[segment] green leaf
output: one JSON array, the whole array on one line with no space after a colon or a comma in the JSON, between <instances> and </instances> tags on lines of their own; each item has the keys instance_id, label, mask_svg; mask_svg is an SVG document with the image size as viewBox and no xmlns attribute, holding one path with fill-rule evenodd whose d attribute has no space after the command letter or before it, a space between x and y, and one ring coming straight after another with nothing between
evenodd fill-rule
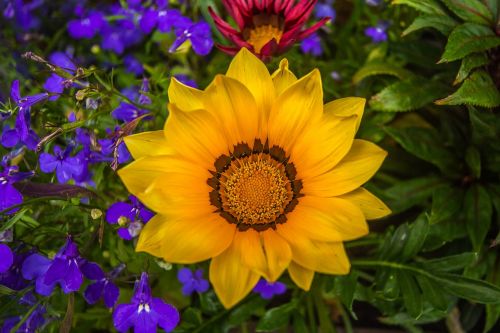
<instances>
[{"instance_id":1,"label":"green leaf","mask_svg":"<svg viewBox=\"0 0 500 333\"><path fill-rule=\"evenodd\" d=\"M414 257L422 248L424 244L426 238L429 231L429 223L427 217L422 213L416 220L416 221L409 226L409 235L404 244L403 250L399 255L398 261L404 261Z\"/></svg>"},{"instance_id":2,"label":"green leaf","mask_svg":"<svg viewBox=\"0 0 500 333\"><path fill-rule=\"evenodd\" d=\"M445 47L445 51L440 60L439 63L452 61L460 59L472 53L485 51L500 45L500 37L496 36L492 29L483 25L472 23L465 23L455 28L451 33L448 39L448 41Z\"/></svg>"},{"instance_id":3,"label":"green leaf","mask_svg":"<svg viewBox=\"0 0 500 333\"><path fill-rule=\"evenodd\" d=\"M463 198L463 191L460 189L450 185L438 189L433 193L432 206L429 218L429 224L435 224L449 219L461 210L462 206Z\"/></svg>"},{"instance_id":4,"label":"green leaf","mask_svg":"<svg viewBox=\"0 0 500 333\"><path fill-rule=\"evenodd\" d=\"M287 325L289 321L290 314L296 307L296 302L291 302L271 309L265 313L258 323L256 329L257 332L267 332L276 330L281 328Z\"/></svg>"},{"instance_id":5,"label":"green leaf","mask_svg":"<svg viewBox=\"0 0 500 333\"><path fill-rule=\"evenodd\" d=\"M480 178L481 172L481 157L479 151L473 146L469 146L466 151L465 158L465 160L472 174L475 178Z\"/></svg>"},{"instance_id":6,"label":"green leaf","mask_svg":"<svg viewBox=\"0 0 500 333\"><path fill-rule=\"evenodd\" d=\"M457 274L446 273L440 273L442 274L432 276L432 279L439 283L444 289L452 294L471 301L484 304L500 304L500 288L490 283L483 281L462 276Z\"/></svg>"},{"instance_id":7,"label":"green leaf","mask_svg":"<svg viewBox=\"0 0 500 333\"><path fill-rule=\"evenodd\" d=\"M487 304L486 307L486 317L485 324L483 332L484 333L490 332L490 331L496 323L500 318L500 304Z\"/></svg>"},{"instance_id":8,"label":"green leaf","mask_svg":"<svg viewBox=\"0 0 500 333\"><path fill-rule=\"evenodd\" d=\"M459 71L457 75L453 84L455 85L461 82L469 76L470 72L474 69L478 67L483 66L489 63L489 60L485 53L473 53L463 58Z\"/></svg>"},{"instance_id":9,"label":"green leaf","mask_svg":"<svg viewBox=\"0 0 500 333\"><path fill-rule=\"evenodd\" d=\"M256 311L264 307L267 301L259 297L256 297L241 305L236 308L229 314L228 321L232 326L237 326L248 320Z\"/></svg>"},{"instance_id":10,"label":"green leaf","mask_svg":"<svg viewBox=\"0 0 500 333\"><path fill-rule=\"evenodd\" d=\"M466 267L470 266L478 257L477 253L469 252L443 257L435 259L427 260L423 264L426 269L430 271L434 271L449 272L462 270Z\"/></svg>"},{"instance_id":11,"label":"green leaf","mask_svg":"<svg viewBox=\"0 0 500 333\"><path fill-rule=\"evenodd\" d=\"M356 316L352 309L356 287L357 287L358 273L352 270L349 275L341 276L335 278L335 290L341 301L344 305L350 312L353 317L356 318Z\"/></svg>"},{"instance_id":12,"label":"green leaf","mask_svg":"<svg viewBox=\"0 0 500 333\"><path fill-rule=\"evenodd\" d=\"M500 93L488 73L482 70L478 70L465 80L461 87L453 94L443 99L437 100L435 103L439 105L458 105L465 104L474 105L491 108L500 106Z\"/></svg>"},{"instance_id":13,"label":"green leaf","mask_svg":"<svg viewBox=\"0 0 500 333\"><path fill-rule=\"evenodd\" d=\"M407 78L413 75L412 73L405 69L399 66L388 63L375 62L366 64L357 71L354 75L352 79L353 84L357 85L361 81L370 76L379 75L390 75L395 76L402 80Z\"/></svg>"},{"instance_id":14,"label":"green leaf","mask_svg":"<svg viewBox=\"0 0 500 333\"><path fill-rule=\"evenodd\" d=\"M403 298L404 303L409 315L416 319L422 314L423 307L420 289L412 275L404 271L400 271L398 277L400 287Z\"/></svg>"},{"instance_id":15,"label":"green leaf","mask_svg":"<svg viewBox=\"0 0 500 333\"><path fill-rule=\"evenodd\" d=\"M445 294L440 286L430 280L426 276L418 275L416 277L418 283L420 287L423 292L424 298L430 303L437 309L444 312L448 309L448 303L449 303Z\"/></svg>"},{"instance_id":16,"label":"green leaf","mask_svg":"<svg viewBox=\"0 0 500 333\"><path fill-rule=\"evenodd\" d=\"M446 181L440 178L434 177L423 177L421 178L415 178L408 180L402 180L388 189L384 193L388 200L388 204L394 213L400 212L413 206L421 203L430 197L436 189L445 185L446 185Z\"/></svg>"},{"instance_id":17,"label":"green leaf","mask_svg":"<svg viewBox=\"0 0 500 333\"><path fill-rule=\"evenodd\" d=\"M473 142L480 145L483 144L498 140L500 135L500 124L497 125L498 121L497 115L487 111L480 111L475 108L471 107L469 109L469 117L471 122L472 128L472 136Z\"/></svg>"},{"instance_id":18,"label":"green leaf","mask_svg":"<svg viewBox=\"0 0 500 333\"><path fill-rule=\"evenodd\" d=\"M405 36L411 33L421 29L428 28L433 28L437 30L446 36L448 36L452 30L456 27L457 23L454 19L448 16L442 15L431 15L423 14L419 16L403 31L402 36Z\"/></svg>"},{"instance_id":19,"label":"green leaf","mask_svg":"<svg viewBox=\"0 0 500 333\"><path fill-rule=\"evenodd\" d=\"M200 296L201 309L206 313L210 314L214 314L218 312L222 309L222 307L215 294L213 291L208 291L210 292L201 293Z\"/></svg>"},{"instance_id":20,"label":"green leaf","mask_svg":"<svg viewBox=\"0 0 500 333\"><path fill-rule=\"evenodd\" d=\"M452 12L462 19L466 21L474 22L482 24L492 25L494 21L492 13L481 1L477 0L441 0Z\"/></svg>"},{"instance_id":21,"label":"green leaf","mask_svg":"<svg viewBox=\"0 0 500 333\"><path fill-rule=\"evenodd\" d=\"M196 308L190 307L189 306L182 314L182 318L183 322L188 323L194 326L195 327L199 326L202 322L202 315L200 310Z\"/></svg>"},{"instance_id":22,"label":"green leaf","mask_svg":"<svg viewBox=\"0 0 500 333\"><path fill-rule=\"evenodd\" d=\"M439 82L420 77L415 77L404 81L397 82L388 86L370 99L370 104L372 108L379 111L398 112L408 111L420 108L432 102L436 99L441 97L447 93L448 88Z\"/></svg>"},{"instance_id":23,"label":"green leaf","mask_svg":"<svg viewBox=\"0 0 500 333\"><path fill-rule=\"evenodd\" d=\"M446 15L446 13L443 9L439 2L434 0L393 0L392 3L394 5L407 5L421 12L429 14L437 14Z\"/></svg>"},{"instance_id":24,"label":"green leaf","mask_svg":"<svg viewBox=\"0 0 500 333\"><path fill-rule=\"evenodd\" d=\"M386 127L385 129L388 134L402 146L405 150L422 159L437 166L442 171L446 173L450 171L457 164L455 156L443 146L442 139L437 131L432 128L414 127L396 128Z\"/></svg>"},{"instance_id":25,"label":"green leaf","mask_svg":"<svg viewBox=\"0 0 500 333\"><path fill-rule=\"evenodd\" d=\"M491 224L492 214L492 203L487 191L482 186L474 185L467 190L464 201L464 208L466 216L466 221L467 229L475 251L479 252L483 245Z\"/></svg>"}]
</instances>

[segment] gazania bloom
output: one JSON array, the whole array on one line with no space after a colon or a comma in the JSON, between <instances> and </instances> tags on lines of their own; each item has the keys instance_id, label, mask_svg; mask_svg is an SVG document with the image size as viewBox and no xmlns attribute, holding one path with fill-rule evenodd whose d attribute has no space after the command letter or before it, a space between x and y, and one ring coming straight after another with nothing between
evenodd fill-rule
<instances>
[{"instance_id":1,"label":"gazania bloom","mask_svg":"<svg viewBox=\"0 0 500 333\"><path fill-rule=\"evenodd\" d=\"M324 105L320 73L317 69L299 79L290 71L286 60L282 61L278 70L270 75L265 65L247 50L243 48L235 57L225 75L220 75L203 91L186 86L173 79L169 87L170 115L163 130L142 133L126 137L125 142L135 161L118 172L130 192L157 213L145 226L140 235L136 250L147 252L168 262L190 264L210 259L209 279L224 306L231 307L248 294L262 277L273 283L286 270L299 287L308 291L315 271L328 274L347 274L351 268L343 246L344 241L358 238L368 233L367 219L381 218L390 212L382 202L361 186L373 176L385 158L386 152L373 143L353 138L359 125L365 102L363 98L343 98Z\"/></svg>"},{"instance_id":2,"label":"gazania bloom","mask_svg":"<svg viewBox=\"0 0 500 333\"><path fill-rule=\"evenodd\" d=\"M236 46L228 46L216 45L223 51L234 56L242 48L247 48L262 59L268 59L274 55L283 53L295 43L307 37L324 25L330 18L326 17L304 30L304 26L313 10L317 0L301 0L297 3L293 0L222 0L223 4L238 26L238 31L223 20L209 7L210 13L218 29L227 39Z\"/></svg>"}]
</instances>

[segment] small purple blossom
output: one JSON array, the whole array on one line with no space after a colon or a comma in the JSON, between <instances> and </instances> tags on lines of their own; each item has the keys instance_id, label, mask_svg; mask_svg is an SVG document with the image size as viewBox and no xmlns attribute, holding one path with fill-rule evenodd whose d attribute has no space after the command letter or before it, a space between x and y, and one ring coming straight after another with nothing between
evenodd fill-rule
<instances>
[{"instance_id":1,"label":"small purple blossom","mask_svg":"<svg viewBox=\"0 0 500 333\"><path fill-rule=\"evenodd\" d=\"M274 282L269 282L263 279L261 279L254 288L253 292L261 294L259 295L264 299L270 299L274 297L275 295L279 295L285 293L287 288L285 284L281 282L278 281Z\"/></svg>"},{"instance_id":2,"label":"small purple blossom","mask_svg":"<svg viewBox=\"0 0 500 333\"><path fill-rule=\"evenodd\" d=\"M151 290L148 281L148 275L143 271L140 281L136 281L134 289L134 294L130 303L118 305L113 313L113 323L118 332L125 332L132 328L134 332L139 333L155 332L158 326L168 332L172 331L177 325L180 319L179 313L176 308L171 305L166 303L160 298L152 297Z\"/></svg>"},{"instance_id":3,"label":"small purple blossom","mask_svg":"<svg viewBox=\"0 0 500 333\"><path fill-rule=\"evenodd\" d=\"M182 293L187 296L191 295L194 292L202 293L206 292L209 288L209 284L207 280L203 278L203 269L197 269L194 273L191 269L187 268L181 268L178 272L177 277L179 281L182 285Z\"/></svg>"},{"instance_id":4,"label":"small purple blossom","mask_svg":"<svg viewBox=\"0 0 500 333\"><path fill-rule=\"evenodd\" d=\"M137 76L139 76L143 74L144 73L144 69L142 63L135 57L131 55L128 55L124 57L124 65L126 70L131 73Z\"/></svg>"},{"instance_id":5,"label":"small purple blossom","mask_svg":"<svg viewBox=\"0 0 500 333\"><path fill-rule=\"evenodd\" d=\"M375 43L379 43L387 40L388 38L386 31L389 27L389 23L387 22L381 21L375 26L366 28L364 32L367 37L371 38L372 42Z\"/></svg>"},{"instance_id":6,"label":"small purple blossom","mask_svg":"<svg viewBox=\"0 0 500 333\"><path fill-rule=\"evenodd\" d=\"M44 315L46 311L45 307L38 305L33 311L26 320L19 328L16 332L35 332L39 331L41 327L45 324L45 320ZM22 313L18 316L8 318L4 321L3 325L0 330L0 333L10 333L12 329L16 326L23 317L25 313ZM20 299L19 302L21 305L34 306L36 303L36 299L33 293L29 292Z\"/></svg>"},{"instance_id":7,"label":"small purple blossom","mask_svg":"<svg viewBox=\"0 0 500 333\"><path fill-rule=\"evenodd\" d=\"M309 53L316 57L321 55L323 52L321 44L321 40L318 34L314 33L302 40L300 46L303 53Z\"/></svg>"},{"instance_id":8,"label":"small purple blossom","mask_svg":"<svg viewBox=\"0 0 500 333\"><path fill-rule=\"evenodd\" d=\"M319 19L321 18L328 17L331 19L330 22L334 21L336 17L336 12L334 8L333 9L333 4L334 0L325 0L327 1L317 3L314 10L314 16Z\"/></svg>"},{"instance_id":9,"label":"small purple blossom","mask_svg":"<svg viewBox=\"0 0 500 333\"><path fill-rule=\"evenodd\" d=\"M14 261L14 256L10 247L5 244L0 244L0 273L4 273L8 271L12 265Z\"/></svg>"},{"instance_id":10,"label":"small purple blossom","mask_svg":"<svg viewBox=\"0 0 500 333\"><path fill-rule=\"evenodd\" d=\"M211 30L209 24L203 21L197 23L186 25L181 25L176 27L175 30L176 39L169 49L169 52L173 53L185 42L189 40L193 49L195 53L202 56L207 55L211 51L214 44L211 34Z\"/></svg>"},{"instance_id":11,"label":"small purple blossom","mask_svg":"<svg viewBox=\"0 0 500 333\"><path fill-rule=\"evenodd\" d=\"M18 166L8 166L3 160L0 166L3 169L0 173L0 211L6 210L10 207L21 204L23 200L22 194L15 188L13 184L20 181L33 176L34 172L19 172ZM10 214L15 213L20 208L14 208L7 212Z\"/></svg>"},{"instance_id":12,"label":"small purple blossom","mask_svg":"<svg viewBox=\"0 0 500 333\"><path fill-rule=\"evenodd\" d=\"M121 226L118 230L118 235L125 240L130 240L138 236L144 224L148 222L155 214L146 208L134 195L129 196L130 203L126 202L116 202L109 207L106 213L106 221L111 224L119 223Z\"/></svg>"},{"instance_id":13,"label":"small purple blossom","mask_svg":"<svg viewBox=\"0 0 500 333\"><path fill-rule=\"evenodd\" d=\"M83 276L81 268L86 262L80 255L76 244L72 240L69 236L65 244L56 255L53 260L51 260L37 253L31 255L25 259L22 268L22 274L25 279L30 280L36 279L35 286L35 291L40 294L48 297L58 283L65 294L79 290L83 280Z\"/></svg>"},{"instance_id":14,"label":"small purple blossom","mask_svg":"<svg viewBox=\"0 0 500 333\"><path fill-rule=\"evenodd\" d=\"M85 300L90 304L96 304L102 297L107 308L111 308L114 306L118 299L120 291L118 287L112 282L120 273L124 269L125 265L121 264L108 274L105 274L101 268L95 263L88 263L82 266L82 272L88 279L96 281L87 286L84 293Z\"/></svg>"},{"instance_id":15,"label":"small purple blossom","mask_svg":"<svg viewBox=\"0 0 500 333\"><path fill-rule=\"evenodd\" d=\"M197 88L198 86L196 82L197 81L195 81L187 75L183 74L178 74L174 76L177 80L184 84L194 88Z\"/></svg>"},{"instance_id":16,"label":"small purple blossom","mask_svg":"<svg viewBox=\"0 0 500 333\"><path fill-rule=\"evenodd\" d=\"M138 108L137 106L124 101L122 101L117 108L113 110L111 114L115 119L124 121L125 122L129 122L147 113L147 111L143 109ZM152 103L151 99L147 94L149 91L149 81L144 77L140 90L138 97L137 95L137 91L127 91L122 93L131 100L137 100L137 103L143 105L148 105Z\"/></svg>"},{"instance_id":17,"label":"small purple blossom","mask_svg":"<svg viewBox=\"0 0 500 333\"><path fill-rule=\"evenodd\" d=\"M91 13L87 16L79 19L72 20L68 22L68 32L71 37L75 39L89 39L94 37L104 24L105 22L104 15L100 12L96 11Z\"/></svg>"},{"instance_id":18,"label":"small purple blossom","mask_svg":"<svg viewBox=\"0 0 500 333\"><path fill-rule=\"evenodd\" d=\"M70 179L81 175L84 169L81 159L77 156L71 157L70 155L73 148L70 144L63 151L60 146L55 145L53 151L54 151L54 155L47 153L42 153L39 158L40 168L42 172L47 173L51 173L55 171L58 179L59 183L67 183Z\"/></svg>"},{"instance_id":19,"label":"small purple blossom","mask_svg":"<svg viewBox=\"0 0 500 333\"><path fill-rule=\"evenodd\" d=\"M13 290L19 290L23 289L28 286L28 282L23 277L21 273L21 269L24 261L33 252L20 252L18 248L13 251L13 262L8 270L0 274L0 284L9 288Z\"/></svg>"}]
</instances>

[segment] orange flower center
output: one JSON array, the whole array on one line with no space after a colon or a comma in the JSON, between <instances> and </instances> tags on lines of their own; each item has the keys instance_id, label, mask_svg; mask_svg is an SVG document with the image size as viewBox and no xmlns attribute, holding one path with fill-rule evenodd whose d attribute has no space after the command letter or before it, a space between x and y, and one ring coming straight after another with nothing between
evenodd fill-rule
<instances>
[{"instance_id":1,"label":"orange flower center","mask_svg":"<svg viewBox=\"0 0 500 333\"><path fill-rule=\"evenodd\" d=\"M250 30L249 36L247 42L253 46L255 53L260 54L262 48L269 42L274 39L276 40L276 43L279 43L283 33L283 31L277 27L270 24L266 25L258 26Z\"/></svg>"}]
</instances>

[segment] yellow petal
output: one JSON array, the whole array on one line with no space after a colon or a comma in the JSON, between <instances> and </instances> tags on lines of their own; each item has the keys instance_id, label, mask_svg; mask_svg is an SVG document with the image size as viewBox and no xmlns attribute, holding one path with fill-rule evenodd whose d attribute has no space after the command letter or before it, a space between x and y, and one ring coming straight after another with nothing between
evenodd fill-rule
<instances>
[{"instance_id":1,"label":"yellow petal","mask_svg":"<svg viewBox=\"0 0 500 333\"><path fill-rule=\"evenodd\" d=\"M263 241L266 258L268 267L268 273L265 280L272 281L276 281L288 266L291 260L292 255L290 247L286 241L277 233L273 230L269 229L265 231L260 233Z\"/></svg>"},{"instance_id":2,"label":"yellow petal","mask_svg":"<svg viewBox=\"0 0 500 333\"><path fill-rule=\"evenodd\" d=\"M328 103L324 107L324 112L326 117L333 116L337 116L348 117L353 115L357 115L357 120L356 131L358 130L362 117L364 110L366 99L358 97L348 97L335 100Z\"/></svg>"},{"instance_id":3,"label":"yellow petal","mask_svg":"<svg viewBox=\"0 0 500 333\"><path fill-rule=\"evenodd\" d=\"M212 214L202 219L193 219L171 220L162 215L157 215L146 224L140 235L136 250L139 251L158 254L158 242L161 241L161 256L167 262L188 264L203 261L217 256L229 247L233 239L236 228L235 225L229 224L216 214ZM161 237L157 237L153 236L155 232L161 233Z\"/></svg>"},{"instance_id":4,"label":"yellow petal","mask_svg":"<svg viewBox=\"0 0 500 333\"><path fill-rule=\"evenodd\" d=\"M391 214L391 210L378 198L367 190L363 188L359 188L343 195L339 196L339 197L350 201L357 205L362 211L366 218L367 219L376 219L384 217Z\"/></svg>"},{"instance_id":5,"label":"yellow petal","mask_svg":"<svg viewBox=\"0 0 500 333\"><path fill-rule=\"evenodd\" d=\"M336 196L347 193L356 189L369 180L380 167L387 154L388 153L376 145L368 141L356 139L353 143L351 150L334 169L322 175L307 180L303 182L303 192L312 196L329 197Z\"/></svg>"},{"instance_id":6,"label":"yellow petal","mask_svg":"<svg viewBox=\"0 0 500 333\"><path fill-rule=\"evenodd\" d=\"M275 92L273 83L270 75L264 63L249 51L245 48L242 48L232 61L226 74L226 75L239 81L245 86L247 87L254 97L258 107L263 114L268 116L275 99Z\"/></svg>"},{"instance_id":7,"label":"yellow petal","mask_svg":"<svg viewBox=\"0 0 500 333\"><path fill-rule=\"evenodd\" d=\"M193 88L182 83L173 77L170 82L168 90L168 94L169 102L177 105L181 109L185 111L200 109L203 107L202 99L203 91Z\"/></svg>"},{"instance_id":8,"label":"yellow petal","mask_svg":"<svg viewBox=\"0 0 500 333\"><path fill-rule=\"evenodd\" d=\"M218 75L210 86L206 90L204 98L204 108L209 111L217 118L220 125L218 129L225 133L226 139L231 148L238 143L243 142L253 144L254 140L259 134L259 127L260 121L259 112L254 98L247 88L240 82L232 78L220 75Z\"/></svg>"},{"instance_id":9,"label":"yellow petal","mask_svg":"<svg viewBox=\"0 0 500 333\"><path fill-rule=\"evenodd\" d=\"M163 130L154 131L144 132L124 137L124 141L129 151L135 160L145 156L156 155L169 155L173 154L174 150L170 147L167 144Z\"/></svg>"},{"instance_id":10,"label":"yellow petal","mask_svg":"<svg viewBox=\"0 0 500 333\"><path fill-rule=\"evenodd\" d=\"M267 276L268 267L262 244L259 233L253 229L249 229L243 232L236 232L233 245L236 250L240 252L243 264L255 272L260 275Z\"/></svg>"},{"instance_id":11,"label":"yellow petal","mask_svg":"<svg viewBox=\"0 0 500 333\"><path fill-rule=\"evenodd\" d=\"M323 107L323 95L319 70L314 70L290 86L278 97L271 112L269 126L269 134L270 146L277 145L289 151L297 139L308 127L318 122L321 118Z\"/></svg>"},{"instance_id":12,"label":"yellow petal","mask_svg":"<svg viewBox=\"0 0 500 333\"><path fill-rule=\"evenodd\" d=\"M284 91L291 85L297 81L296 76L288 68L288 59L282 59L279 65L279 69L275 71L272 75L272 79L275 87L276 95L278 96Z\"/></svg>"},{"instance_id":13,"label":"yellow petal","mask_svg":"<svg viewBox=\"0 0 500 333\"><path fill-rule=\"evenodd\" d=\"M322 174L334 168L339 162L349 151L353 143L357 121L356 116L344 117L331 116L329 117L323 117L322 121L316 126L312 126L298 138L291 153L291 161L296 167L299 179L308 179Z\"/></svg>"},{"instance_id":14,"label":"yellow petal","mask_svg":"<svg viewBox=\"0 0 500 333\"><path fill-rule=\"evenodd\" d=\"M213 162L222 154L227 153L227 142L220 132L219 125L217 121L211 113L205 110L195 110L188 112L181 111L175 104L169 104L170 114L165 125L165 134L170 145L182 156L207 169L213 169Z\"/></svg>"},{"instance_id":15,"label":"yellow petal","mask_svg":"<svg viewBox=\"0 0 500 333\"><path fill-rule=\"evenodd\" d=\"M292 261L289 266L288 269L289 274L293 282L302 289L306 291L309 290L314 277L314 271L307 269Z\"/></svg>"},{"instance_id":16,"label":"yellow petal","mask_svg":"<svg viewBox=\"0 0 500 333\"><path fill-rule=\"evenodd\" d=\"M170 156L163 155L157 156L147 156L140 158L133 162L118 170L118 174L129 192L135 195L145 191L147 187L153 183L156 178L168 171L169 162L173 160Z\"/></svg>"},{"instance_id":17,"label":"yellow petal","mask_svg":"<svg viewBox=\"0 0 500 333\"><path fill-rule=\"evenodd\" d=\"M245 265L241 265L241 259L239 251L232 246L217 257L213 258L210 264L209 275L210 280L219 299L225 308L230 308L243 299L253 288L257 283L259 279L259 275L251 270Z\"/></svg>"}]
</instances>

